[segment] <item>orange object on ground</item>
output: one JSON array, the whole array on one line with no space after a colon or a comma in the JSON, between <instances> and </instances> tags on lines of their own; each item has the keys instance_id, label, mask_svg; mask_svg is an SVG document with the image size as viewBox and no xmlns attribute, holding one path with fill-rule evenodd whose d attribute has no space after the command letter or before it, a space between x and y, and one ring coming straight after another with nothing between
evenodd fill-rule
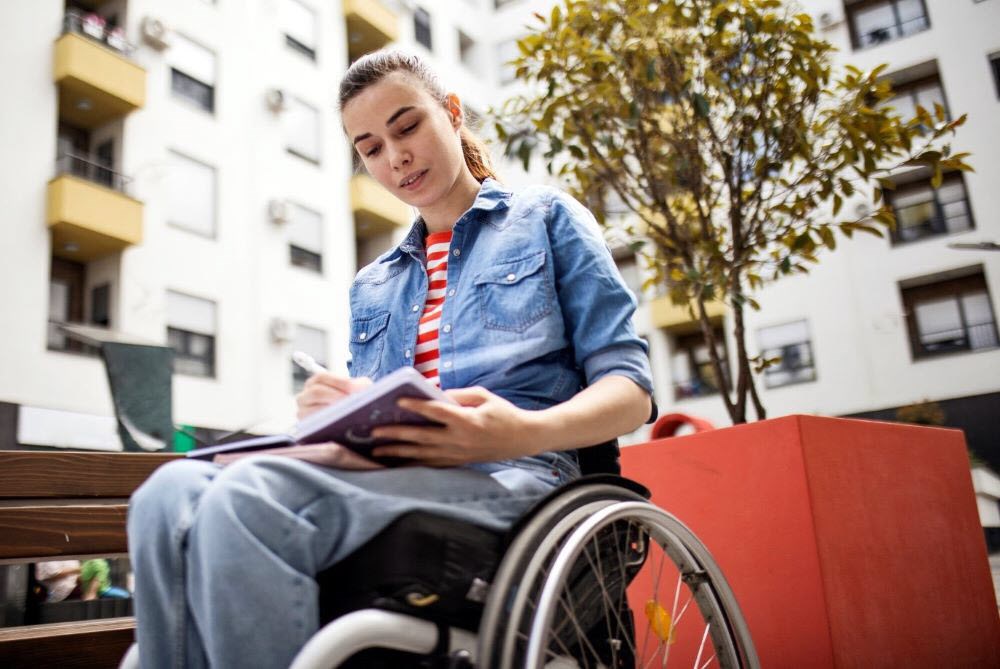
<instances>
[{"instance_id":1,"label":"orange object on ground","mask_svg":"<svg viewBox=\"0 0 1000 669\"><path fill-rule=\"evenodd\" d=\"M869 421L803 416L791 416L628 447L622 450L623 473L652 488L654 503L677 516L703 540L726 574L747 619L763 668L884 668L1000 667L1000 620L961 431ZM641 593L630 593L635 601L646 602ZM637 621L646 620L642 609L635 611Z\"/></svg>"}]
</instances>

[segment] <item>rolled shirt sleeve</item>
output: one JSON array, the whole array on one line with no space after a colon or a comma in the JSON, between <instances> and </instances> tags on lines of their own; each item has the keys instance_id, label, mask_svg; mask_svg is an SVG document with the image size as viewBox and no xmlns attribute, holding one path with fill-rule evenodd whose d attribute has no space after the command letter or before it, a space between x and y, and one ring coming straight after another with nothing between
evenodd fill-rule
<instances>
[{"instance_id":1,"label":"rolled shirt sleeve","mask_svg":"<svg viewBox=\"0 0 1000 669\"><path fill-rule=\"evenodd\" d=\"M554 189L550 205L548 230L553 254L556 288L568 335L573 344L576 364L583 370L588 386L604 376L615 374L628 377L652 396L652 381L646 342L636 334L632 320L637 301L622 279L593 215L581 203Z\"/></svg>"}]
</instances>

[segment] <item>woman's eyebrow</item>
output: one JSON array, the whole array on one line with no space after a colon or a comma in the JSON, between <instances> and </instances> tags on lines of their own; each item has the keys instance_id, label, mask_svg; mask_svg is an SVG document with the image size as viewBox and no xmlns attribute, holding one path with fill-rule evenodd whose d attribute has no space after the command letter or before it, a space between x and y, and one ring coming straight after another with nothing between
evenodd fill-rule
<instances>
[{"instance_id":1,"label":"woman's eyebrow","mask_svg":"<svg viewBox=\"0 0 1000 669\"><path fill-rule=\"evenodd\" d=\"M416 108L413 106L404 106L395 111L388 119L385 124L387 128L389 126L402 115ZM370 137L371 137L371 133L364 133L353 138L353 144L356 144L361 141Z\"/></svg>"}]
</instances>

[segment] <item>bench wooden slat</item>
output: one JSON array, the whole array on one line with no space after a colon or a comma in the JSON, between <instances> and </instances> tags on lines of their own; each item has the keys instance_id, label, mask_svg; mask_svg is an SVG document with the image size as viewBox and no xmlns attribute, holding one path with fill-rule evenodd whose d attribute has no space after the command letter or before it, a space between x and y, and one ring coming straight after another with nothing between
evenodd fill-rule
<instances>
[{"instance_id":1,"label":"bench wooden slat","mask_svg":"<svg viewBox=\"0 0 1000 669\"><path fill-rule=\"evenodd\" d=\"M133 640L135 623L132 617L106 619L8 628L0 629L0 665L7 669L35 668L44 667L110 669L116 668Z\"/></svg>"},{"instance_id":2,"label":"bench wooden slat","mask_svg":"<svg viewBox=\"0 0 1000 669\"><path fill-rule=\"evenodd\" d=\"M0 559L17 559L25 561L41 558L88 555L104 555L127 552L126 528L127 499L107 500L102 503L76 501L62 505L6 502L0 506Z\"/></svg>"},{"instance_id":3,"label":"bench wooden slat","mask_svg":"<svg viewBox=\"0 0 1000 669\"><path fill-rule=\"evenodd\" d=\"M128 497L161 464L184 456L174 453L111 453L32 451L0 451L0 498L97 497Z\"/></svg>"}]
</instances>

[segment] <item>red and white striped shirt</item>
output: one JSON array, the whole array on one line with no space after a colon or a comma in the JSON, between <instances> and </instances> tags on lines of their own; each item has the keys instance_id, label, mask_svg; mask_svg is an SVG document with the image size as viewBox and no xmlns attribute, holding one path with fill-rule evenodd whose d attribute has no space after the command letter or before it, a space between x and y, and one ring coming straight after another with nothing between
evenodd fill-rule
<instances>
[{"instance_id":1,"label":"red and white striped shirt","mask_svg":"<svg viewBox=\"0 0 1000 669\"><path fill-rule=\"evenodd\" d=\"M414 359L414 368L440 387L439 371L439 327L442 307L445 299L447 278L448 255L452 234L451 230L428 235L425 242L426 252L426 269L428 277L428 285L427 300L419 324Z\"/></svg>"}]
</instances>

